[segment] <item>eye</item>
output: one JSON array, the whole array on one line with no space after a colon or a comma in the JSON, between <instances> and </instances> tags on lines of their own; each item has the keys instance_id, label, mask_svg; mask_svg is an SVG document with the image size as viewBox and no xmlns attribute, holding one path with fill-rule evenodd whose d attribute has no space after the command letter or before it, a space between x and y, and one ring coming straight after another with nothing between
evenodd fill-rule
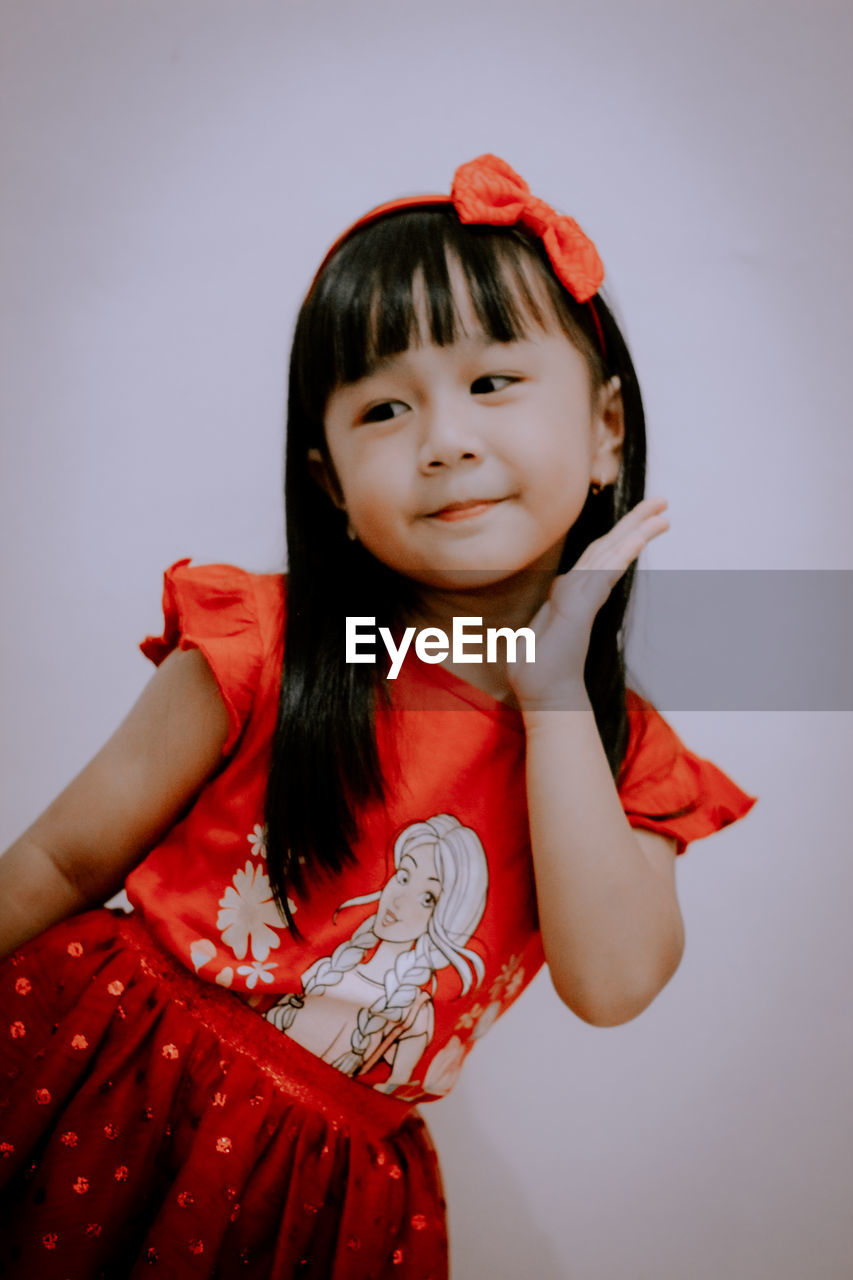
<instances>
[{"instance_id":1,"label":"eye","mask_svg":"<svg viewBox=\"0 0 853 1280\"><path fill-rule=\"evenodd\" d=\"M476 379L471 383L470 390L472 395L480 395L494 393L502 390L518 381L517 378L507 375L485 375Z\"/></svg>"},{"instance_id":2,"label":"eye","mask_svg":"<svg viewBox=\"0 0 853 1280\"><path fill-rule=\"evenodd\" d=\"M404 403L399 401L386 401L371 406L361 416L360 421L364 423L373 423L387 421L400 416L407 411L408 406Z\"/></svg>"},{"instance_id":3,"label":"eye","mask_svg":"<svg viewBox=\"0 0 853 1280\"><path fill-rule=\"evenodd\" d=\"M436 902L435 896L431 892L427 891L421 895L420 902L423 907L430 909L435 906Z\"/></svg>"},{"instance_id":4,"label":"eye","mask_svg":"<svg viewBox=\"0 0 853 1280\"><path fill-rule=\"evenodd\" d=\"M409 874L407 870L403 868L398 870L396 878L400 884L404 885L408 883L409 879Z\"/></svg>"}]
</instances>

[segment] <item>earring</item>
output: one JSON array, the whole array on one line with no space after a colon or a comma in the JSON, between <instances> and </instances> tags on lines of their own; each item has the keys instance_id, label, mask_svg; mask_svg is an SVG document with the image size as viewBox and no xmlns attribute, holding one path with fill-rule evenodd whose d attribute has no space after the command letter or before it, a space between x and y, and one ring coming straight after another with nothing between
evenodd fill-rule
<instances>
[{"instance_id":1,"label":"earring","mask_svg":"<svg viewBox=\"0 0 853 1280\"><path fill-rule=\"evenodd\" d=\"M590 484L590 491L593 496L598 496L602 491L602 485L600 481L594 480Z\"/></svg>"},{"instance_id":2,"label":"earring","mask_svg":"<svg viewBox=\"0 0 853 1280\"><path fill-rule=\"evenodd\" d=\"M350 541L354 542L358 540L358 535L350 520L348 518L346 530L347 537Z\"/></svg>"}]
</instances>

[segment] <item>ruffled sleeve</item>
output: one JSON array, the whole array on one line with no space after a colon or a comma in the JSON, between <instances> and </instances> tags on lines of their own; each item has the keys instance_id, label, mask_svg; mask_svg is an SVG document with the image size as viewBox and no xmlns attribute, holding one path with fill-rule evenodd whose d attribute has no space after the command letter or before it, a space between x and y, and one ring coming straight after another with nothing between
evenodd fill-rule
<instances>
[{"instance_id":1,"label":"ruffled sleeve","mask_svg":"<svg viewBox=\"0 0 853 1280\"><path fill-rule=\"evenodd\" d=\"M622 805L631 826L647 829L677 839L677 853L683 853L688 843L717 831L744 816L757 800L743 791L715 765L688 750L675 732L651 704L629 689L627 696L630 736L618 787Z\"/></svg>"},{"instance_id":2,"label":"ruffled sleeve","mask_svg":"<svg viewBox=\"0 0 853 1280\"><path fill-rule=\"evenodd\" d=\"M221 754L229 755L251 713L262 663L263 649L252 576L237 567L217 564L192 567L188 558L176 563L165 572L163 597L164 629L160 636L147 636L140 644L142 653L158 666L175 649L197 649L203 654L215 677L228 713L229 729Z\"/></svg>"}]
</instances>

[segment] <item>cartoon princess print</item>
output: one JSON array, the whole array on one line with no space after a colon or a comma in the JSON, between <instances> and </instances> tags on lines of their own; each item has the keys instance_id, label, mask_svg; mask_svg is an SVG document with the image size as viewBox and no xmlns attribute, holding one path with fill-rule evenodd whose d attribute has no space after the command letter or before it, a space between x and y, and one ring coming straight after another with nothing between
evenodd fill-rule
<instances>
[{"instance_id":1,"label":"cartoon princess print","mask_svg":"<svg viewBox=\"0 0 853 1280\"><path fill-rule=\"evenodd\" d=\"M435 974L452 965L460 980L463 995L483 980L484 966L481 957L466 945L481 921L488 891L488 866L483 846L475 831L446 813L407 826L394 843L395 873L380 891L349 899L335 912L375 901L378 907L333 954L317 960L302 976L302 993L285 996L264 1015L275 1026L350 1077L363 1075L383 1060L390 1065L390 1076L375 1088L387 1093L409 1082L416 1065L433 1037Z\"/></svg>"}]
</instances>

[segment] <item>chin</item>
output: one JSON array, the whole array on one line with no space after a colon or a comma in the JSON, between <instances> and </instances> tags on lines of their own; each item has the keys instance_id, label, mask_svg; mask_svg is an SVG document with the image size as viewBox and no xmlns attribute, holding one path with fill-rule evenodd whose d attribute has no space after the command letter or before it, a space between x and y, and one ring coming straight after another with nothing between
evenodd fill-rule
<instances>
[{"instance_id":1,"label":"chin","mask_svg":"<svg viewBox=\"0 0 853 1280\"><path fill-rule=\"evenodd\" d=\"M472 591L493 586L506 581L523 571L523 565L509 568L504 567L494 568L483 567L473 568L462 567L432 568L408 572L408 576L425 586L438 589L460 591Z\"/></svg>"}]
</instances>

